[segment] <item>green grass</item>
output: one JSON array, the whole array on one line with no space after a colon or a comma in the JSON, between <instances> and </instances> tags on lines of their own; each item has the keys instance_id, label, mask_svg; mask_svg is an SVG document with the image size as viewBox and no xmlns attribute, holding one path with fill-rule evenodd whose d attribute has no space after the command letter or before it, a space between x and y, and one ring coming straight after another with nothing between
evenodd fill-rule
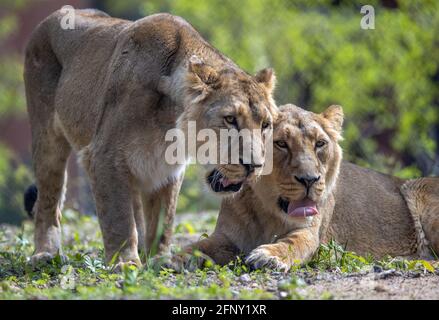
<instances>
[{"instance_id":1,"label":"green grass","mask_svg":"<svg viewBox=\"0 0 439 320\"><path fill-rule=\"evenodd\" d=\"M344 273L367 272L375 267L405 271L434 272L437 266L422 260L410 261L392 258L375 261L370 257L362 257L347 251L333 241L321 247L312 261L306 265L293 268L288 275L271 270L259 270L250 272L245 264L240 260L235 261L224 267L212 266L193 272L176 273L172 270L166 269L156 270L150 266L139 269L132 267L125 267L121 273L115 273L103 263L103 250L101 236L96 219L92 217L79 215L71 211L66 211L63 218L63 231L64 253L69 259L68 264L63 265L61 259L56 259L50 264L39 270L33 270L28 263L28 258L33 252L32 240L33 226L31 222L26 222L21 229L4 226L0 227L0 299L182 299L300 299L305 298L300 289L305 288L306 284L302 278L303 273L316 274L320 272L335 272ZM175 228L177 236L191 234L195 236L211 231L215 222L214 215L189 215L187 219L179 222ZM273 289L273 279L281 278ZM248 275L244 284L242 278L244 274ZM320 298L331 298L327 295Z\"/></svg>"}]
</instances>

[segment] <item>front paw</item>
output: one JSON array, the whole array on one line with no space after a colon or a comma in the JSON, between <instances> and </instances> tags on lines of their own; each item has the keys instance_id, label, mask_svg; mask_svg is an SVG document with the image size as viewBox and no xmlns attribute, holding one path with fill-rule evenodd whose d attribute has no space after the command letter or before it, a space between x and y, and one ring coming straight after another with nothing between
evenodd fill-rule
<instances>
[{"instance_id":1,"label":"front paw","mask_svg":"<svg viewBox=\"0 0 439 320\"><path fill-rule=\"evenodd\" d=\"M133 260L129 261L120 261L111 266L110 267L111 272L116 273L121 273L127 268L134 267L136 268L140 268L142 265L140 261L141 260Z\"/></svg>"},{"instance_id":2,"label":"front paw","mask_svg":"<svg viewBox=\"0 0 439 320\"><path fill-rule=\"evenodd\" d=\"M41 252L33 255L30 259L30 263L33 269L39 269L51 264L53 262L63 265L68 263L68 257L62 254L54 254L47 252Z\"/></svg>"},{"instance_id":3,"label":"front paw","mask_svg":"<svg viewBox=\"0 0 439 320\"><path fill-rule=\"evenodd\" d=\"M258 269L266 267L269 268L284 271L288 271L292 266L279 256L273 253L274 249L273 245L262 245L250 252L245 261L247 265L248 265L253 269Z\"/></svg>"}]
</instances>

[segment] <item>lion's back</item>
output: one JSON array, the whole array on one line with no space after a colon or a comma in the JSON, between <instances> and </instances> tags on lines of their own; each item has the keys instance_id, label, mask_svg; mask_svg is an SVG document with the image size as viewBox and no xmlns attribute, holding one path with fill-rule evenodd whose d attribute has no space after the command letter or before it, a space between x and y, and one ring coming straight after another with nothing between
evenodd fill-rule
<instances>
[{"instance_id":1,"label":"lion's back","mask_svg":"<svg viewBox=\"0 0 439 320\"><path fill-rule=\"evenodd\" d=\"M331 222L334 235L339 242L347 243L348 249L361 253L371 253L378 257L386 254L395 255L408 255L413 253L415 242L415 232L410 213L399 189L404 180L346 162L342 162L335 197L335 205L333 217Z\"/></svg>"}]
</instances>

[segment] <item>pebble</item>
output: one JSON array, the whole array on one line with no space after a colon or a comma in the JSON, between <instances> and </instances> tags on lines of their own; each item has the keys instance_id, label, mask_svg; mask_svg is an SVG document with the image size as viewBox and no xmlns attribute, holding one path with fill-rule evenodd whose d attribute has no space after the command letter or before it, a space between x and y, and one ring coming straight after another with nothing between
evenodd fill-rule
<instances>
[{"instance_id":1,"label":"pebble","mask_svg":"<svg viewBox=\"0 0 439 320\"><path fill-rule=\"evenodd\" d=\"M383 268L381 266L375 265L373 267L373 272L378 273L379 273L383 272Z\"/></svg>"},{"instance_id":2,"label":"pebble","mask_svg":"<svg viewBox=\"0 0 439 320\"><path fill-rule=\"evenodd\" d=\"M236 297L239 297L240 292L237 290L231 290L232 295Z\"/></svg>"},{"instance_id":3,"label":"pebble","mask_svg":"<svg viewBox=\"0 0 439 320\"><path fill-rule=\"evenodd\" d=\"M249 274L242 274L239 278L240 281L246 283L251 282L251 276L250 278Z\"/></svg>"},{"instance_id":4,"label":"pebble","mask_svg":"<svg viewBox=\"0 0 439 320\"><path fill-rule=\"evenodd\" d=\"M421 277L421 273L419 272L417 272L411 271L407 273L407 277L412 278L417 278Z\"/></svg>"},{"instance_id":5,"label":"pebble","mask_svg":"<svg viewBox=\"0 0 439 320\"><path fill-rule=\"evenodd\" d=\"M391 269L382 272L375 275L375 279L387 279L388 277L395 276L399 276L403 274L401 272L397 272L395 269Z\"/></svg>"},{"instance_id":6,"label":"pebble","mask_svg":"<svg viewBox=\"0 0 439 320\"><path fill-rule=\"evenodd\" d=\"M290 283L291 282L286 280L282 280L278 282L277 287L281 290L289 287Z\"/></svg>"},{"instance_id":7,"label":"pebble","mask_svg":"<svg viewBox=\"0 0 439 320\"><path fill-rule=\"evenodd\" d=\"M380 285L376 285L374 288L375 291L380 292L386 292L387 290L384 286Z\"/></svg>"}]
</instances>

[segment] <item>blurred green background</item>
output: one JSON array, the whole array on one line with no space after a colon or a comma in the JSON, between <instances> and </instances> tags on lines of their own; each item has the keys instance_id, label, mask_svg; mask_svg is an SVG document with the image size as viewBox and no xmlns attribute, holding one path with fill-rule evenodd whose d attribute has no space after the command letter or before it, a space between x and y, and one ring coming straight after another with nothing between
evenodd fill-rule
<instances>
[{"instance_id":1,"label":"blurred green background","mask_svg":"<svg viewBox=\"0 0 439 320\"><path fill-rule=\"evenodd\" d=\"M259 0L186 0L64 1L54 0L14 1L0 0L0 222L18 223L25 217L21 206L22 192L32 180L30 165L30 139L26 116L22 77L22 54L25 41L33 27L48 14L66 4L70 4L77 8L96 7L115 16L132 19L159 12L169 12L184 17L210 42L251 74L269 65L275 69L278 81L275 97L278 104L291 103L316 111L321 111L332 103L344 106L346 117L343 146L345 159L405 178L439 174L439 1L370 0L366 3L358 1L324 0L315 1ZM218 209L218 200L207 193L199 178L202 173L197 167L189 167L178 206L178 212ZM70 165L71 173L69 205L86 213L91 213L93 209L87 186L73 159ZM360 9L365 3L375 7L375 30L360 29L361 14Z\"/></svg>"}]
</instances>

